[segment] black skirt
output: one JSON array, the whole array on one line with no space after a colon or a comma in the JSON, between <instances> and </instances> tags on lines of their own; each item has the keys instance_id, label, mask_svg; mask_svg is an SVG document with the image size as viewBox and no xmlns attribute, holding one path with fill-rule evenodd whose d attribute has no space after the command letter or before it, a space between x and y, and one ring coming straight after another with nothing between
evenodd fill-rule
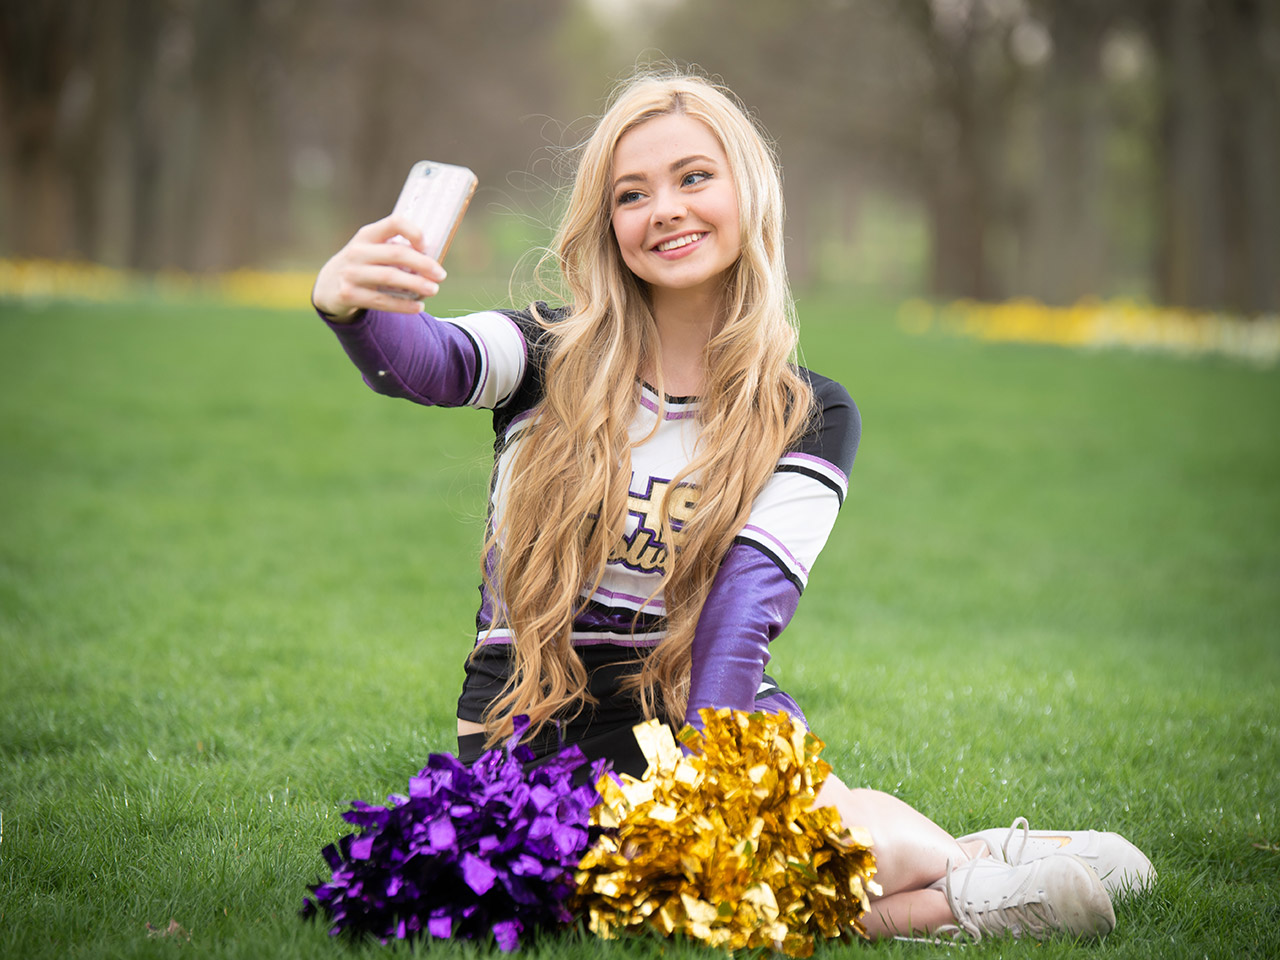
<instances>
[{"instance_id":1,"label":"black skirt","mask_svg":"<svg viewBox=\"0 0 1280 960\"><path fill-rule=\"evenodd\" d=\"M648 649L598 643L578 648L588 672L588 689L599 703L586 705L577 716L546 723L535 736L525 741L535 755L531 767L547 761L566 746L577 744L589 760L610 759L614 770L641 777L647 764L631 729L646 719L635 697L622 689L623 680L639 671ZM463 691L459 701L458 717L482 723L484 709L499 695L510 671L511 646L495 643L481 646L469 661ZM754 701L757 709L769 712L783 711L808 726L798 705L766 674ZM458 755L464 763L472 763L483 753L484 733L460 735Z\"/></svg>"}]
</instances>

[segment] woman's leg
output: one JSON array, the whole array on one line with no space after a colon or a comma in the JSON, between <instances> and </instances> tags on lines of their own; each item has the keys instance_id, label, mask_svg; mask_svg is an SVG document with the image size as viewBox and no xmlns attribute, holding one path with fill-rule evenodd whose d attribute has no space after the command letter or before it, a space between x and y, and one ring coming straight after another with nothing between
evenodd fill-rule
<instances>
[{"instance_id":1,"label":"woman's leg","mask_svg":"<svg viewBox=\"0 0 1280 960\"><path fill-rule=\"evenodd\" d=\"M931 934L953 924L975 940L991 934L1041 938L1057 933L1086 938L1103 937L1115 927L1115 915L1107 891L1092 868L1078 857L1066 854L1046 856L1018 866L990 859L988 847L980 838L961 843L906 803L879 791L849 788L834 777L829 777L818 797L819 805L834 805L845 822L870 831L877 864L876 878L885 894L873 901L864 925L872 938ZM934 886L945 875L949 879L946 893Z\"/></svg>"},{"instance_id":2,"label":"woman's leg","mask_svg":"<svg viewBox=\"0 0 1280 960\"><path fill-rule=\"evenodd\" d=\"M891 795L875 790L850 788L833 775L829 775L817 799L818 805L834 805L846 824L861 826L872 834L877 865L876 880L884 891L883 896L872 901L870 913L863 920L871 937L924 934L955 921L946 897L941 891L928 888L945 875L949 866L967 861L987 851L981 842L961 846L950 834L906 803Z\"/></svg>"},{"instance_id":3,"label":"woman's leg","mask_svg":"<svg viewBox=\"0 0 1280 960\"><path fill-rule=\"evenodd\" d=\"M869 910L861 919L869 937L873 940L900 936L905 937L926 937L945 926L956 924L944 894L936 890L917 890L872 900Z\"/></svg>"}]
</instances>

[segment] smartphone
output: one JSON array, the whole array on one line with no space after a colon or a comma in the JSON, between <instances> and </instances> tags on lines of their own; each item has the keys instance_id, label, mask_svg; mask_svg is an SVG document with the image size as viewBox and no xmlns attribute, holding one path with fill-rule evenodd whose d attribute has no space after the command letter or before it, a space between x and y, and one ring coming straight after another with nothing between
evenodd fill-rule
<instances>
[{"instance_id":1,"label":"smartphone","mask_svg":"<svg viewBox=\"0 0 1280 960\"><path fill-rule=\"evenodd\" d=\"M477 176L468 167L423 160L413 164L392 213L402 214L412 220L423 232L427 254L439 262L443 260L478 184ZM410 299L417 299L412 293L384 288L384 292ZM408 243L403 237L394 237L391 242Z\"/></svg>"}]
</instances>

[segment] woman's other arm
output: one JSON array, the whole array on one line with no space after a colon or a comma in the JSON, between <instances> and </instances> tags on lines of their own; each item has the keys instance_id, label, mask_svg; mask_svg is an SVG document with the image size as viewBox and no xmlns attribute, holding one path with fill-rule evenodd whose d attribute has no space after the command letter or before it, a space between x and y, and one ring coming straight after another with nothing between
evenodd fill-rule
<instances>
[{"instance_id":1,"label":"woman's other arm","mask_svg":"<svg viewBox=\"0 0 1280 960\"><path fill-rule=\"evenodd\" d=\"M861 423L857 408L839 383L810 374L820 414L797 448L781 457L774 475L754 503L751 515L721 565L698 621L691 654L691 682L686 721L701 726L697 711L704 707L752 710L769 656L769 645L790 622L808 580L809 571L827 541L847 491L848 477L860 439Z\"/></svg>"}]
</instances>

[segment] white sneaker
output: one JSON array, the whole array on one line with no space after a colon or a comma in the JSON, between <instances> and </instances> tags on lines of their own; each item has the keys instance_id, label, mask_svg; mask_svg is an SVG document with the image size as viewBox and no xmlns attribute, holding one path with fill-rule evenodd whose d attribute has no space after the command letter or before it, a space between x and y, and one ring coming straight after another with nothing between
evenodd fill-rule
<instances>
[{"instance_id":1,"label":"white sneaker","mask_svg":"<svg viewBox=\"0 0 1280 960\"><path fill-rule=\"evenodd\" d=\"M991 858L977 858L949 868L942 886L958 926L939 929L935 934L968 934L973 940L1002 935L1043 939L1056 933L1082 938L1102 938L1114 929L1115 917L1111 901L1099 878L1086 863L1073 855L1057 855L1014 866Z\"/></svg>"},{"instance_id":2,"label":"white sneaker","mask_svg":"<svg viewBox=\"0 0 1280 960\"><path fill-rule=\"evenodd\" d=\"M1118 833L1093 831L1031 831L1026 817L1018 817L1008 829L990 829L959 838L959 842L981 840L986 844L992 858L1016 865L1062 853L1078 856L1093 868L1111 896L1121 898L1146 892L1154 885L1156 873L1151 862L1140 849Z\"/></svg>"}]
</instances>

